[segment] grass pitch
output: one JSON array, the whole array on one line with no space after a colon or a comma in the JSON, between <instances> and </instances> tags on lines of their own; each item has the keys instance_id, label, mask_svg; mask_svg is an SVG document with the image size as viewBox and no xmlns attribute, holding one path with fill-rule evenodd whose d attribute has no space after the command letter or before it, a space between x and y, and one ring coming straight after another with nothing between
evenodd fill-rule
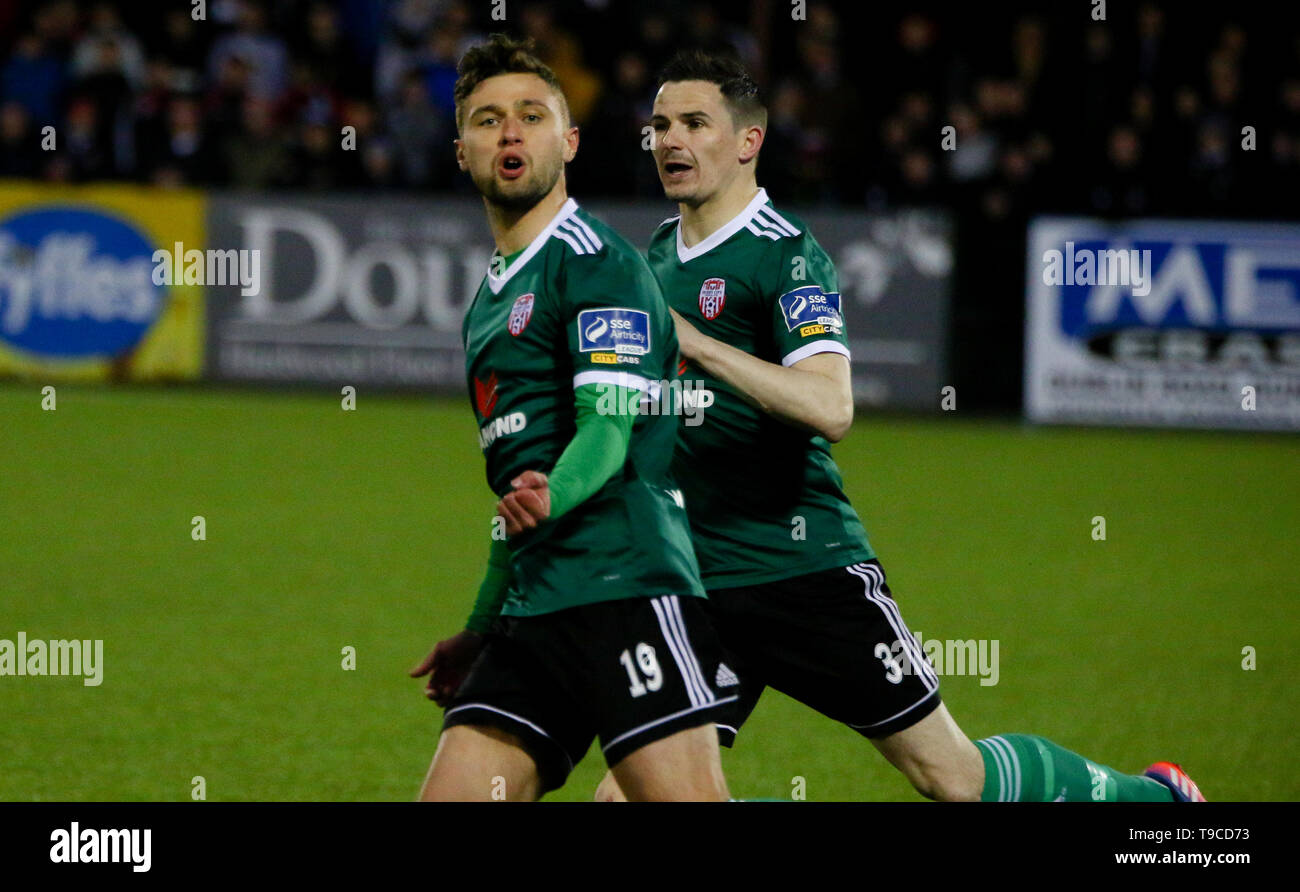
<instances>
[{"instance_id":1,"label":"grass pitch","mask_svg":"<svg viewBox=\"0 0 1300 892\"><path fill-rule=\"evenodd\" d=\"M194 777L204 777L208 800L404 800L414 797L434 749L441 715L405 672L440 638L461 628L481 576L492 509L470 411L464 402L360 395L356 411L344 412L336 395L227 390L59 388L57 411L41 411L38 385L0 388L0 638L103 639L105 676L99 688L68 677L0 677L0 800L189 800ZM983 687L976 676L943 678L943 695L959 725L974 738L1005 732L1037 733L1129 773L1161 758L1182 762L1211 800L1300 799L1299 753L1300 587L1296 575L1300 521L1300 440L1285 436L1036 428L951 416L928 419L879 418L863 413L835 454L907 621L927 639L998 639L999 683ZM786 797L801 777L809 800L914 800L919 798L863 738L770 690L723 765L737 797ZM554 800L586 800L605 769L594 747ZM203 516L207 540L191 539L191 518ZM356 671L341 669L344 647L356 648ZM1106 540L1092 539L1094 516L1105 517ZM1255 648L1256 669L1242 669L1245 647Z\"/></svg>"}]
</instances>

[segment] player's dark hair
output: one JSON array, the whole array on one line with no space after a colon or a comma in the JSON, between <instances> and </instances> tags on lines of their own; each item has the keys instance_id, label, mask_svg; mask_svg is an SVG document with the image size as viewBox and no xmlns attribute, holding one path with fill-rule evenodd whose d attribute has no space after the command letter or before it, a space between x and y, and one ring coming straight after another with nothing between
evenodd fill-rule
<instances>
[{"instance_id":1,"label":"player's dark hair","mask_svg":"<svg viewBox=\"0 0 1300 892\"><path fill-rule=\"evenodd\" d=\"M766 129L767 113L758 86L741 63L732 56L706 52L697 49L678 52L659 73L658 83L685 81L702 81L717 85L736 127L760 126Z\"/></svg>"},{"instance_id":2,"label":"player's dark hair","mask_svg":"<svg viewBox=\"0 0 1300 892\"><path fill-rule=\"evenodd\" d=\"M569 112L566 98L554 72L533 53L534 43L532 39L517 40L503 33L493 33L487 42L473 46L461 58L457 67L458 77L453 90L458 133L463 129L465 111L464 102L479 84L489 78L502 74L529 73L540 77L560 98L566 125L569 121Z\"/></svg>"}]
</instances>

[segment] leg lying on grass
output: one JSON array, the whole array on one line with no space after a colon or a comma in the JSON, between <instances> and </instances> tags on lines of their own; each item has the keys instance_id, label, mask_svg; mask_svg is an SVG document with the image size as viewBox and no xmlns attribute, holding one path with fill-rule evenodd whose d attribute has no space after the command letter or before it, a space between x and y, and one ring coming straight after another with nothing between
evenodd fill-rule
<instances>
[{"instance_id":1,"label":"leg lying on grass","mask_svg":"<svg viewBox=\"0 0 1300 892\"><path fill-rule=\"evenodd\" d=\"M1176 798L1171 784L1185 783L1189 801L1204 801L1190 778L1180 779L1181 769L1167 772L1173 779L1160 780L1153 776L1132 776L1098 764L1035 735L1008 734L971 742L959 728L944 705L911 727L872 743L903 774L920 794L935 801L1051 801L1168 802ZM607 774L596 790L595 801L626 801L615 775Z\"/></svg>"},{"instance_id":2,"label":"leg lying on grass","mask_svg":"<svg viewBox=\"0 0 1300 892\"><path fill-rule=\"evenodd\" d=\"M1172 796L1167 786L1150 777L1126 775L1067 750L1042 737L1010 733L972 742L959 729L944 705L915 725L873 743L908 779L922 796L939 801L1171 801Z\"/></svg>"}]
</instances>

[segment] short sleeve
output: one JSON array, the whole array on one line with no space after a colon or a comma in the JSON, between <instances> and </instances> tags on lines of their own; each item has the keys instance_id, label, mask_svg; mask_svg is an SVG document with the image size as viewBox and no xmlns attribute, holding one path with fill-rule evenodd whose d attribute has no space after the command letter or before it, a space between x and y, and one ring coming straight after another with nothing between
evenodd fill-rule
<instances>
[{"instance_id":1,"label":"short sleeve","mask_svg":"<svg viewBox=\"0 0 1300 892\"><path fill-rule=\"evenodd\" d=\"M574 388L590 384L611 384L640 391L654 396L669 360L666 353L676 351L676 342L665 333L666 307L658 284L640 256L608 251L602 253L569 258L566 271L567 280L563 307L568 343L574 370Z\"/></svg>"},{"instance_id":2,"label":"short sleeve","mask_svg":"<svg viewBox=\"0 0 1300 892\"><path fill-rule=\"evenodd\" d=\"M798 236L782 239L781 266L768 271L767 293L773 297L772 313L773 337L782 365L788 367L812 355L831 352L850 357L836 275L831 258L809 233L805 231Z\"/></svg>"}]
</instances>

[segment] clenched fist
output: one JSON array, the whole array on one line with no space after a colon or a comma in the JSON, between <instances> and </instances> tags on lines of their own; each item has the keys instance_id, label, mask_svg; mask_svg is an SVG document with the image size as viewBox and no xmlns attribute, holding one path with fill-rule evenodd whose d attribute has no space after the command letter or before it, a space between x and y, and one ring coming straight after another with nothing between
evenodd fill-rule
<instances>
[{"instance_id":1,"label":"clenched fist","mask_svg":"<svg viewBox=\"0 0 1300 892\"><path fill-rule=\"evenodd\" d=\"M547 476L539 471L524 471L511 482L514 489L500 500L497 507L497 514L506 520L506 537L512 537L524 531L534 529L550 516L550 495Z\"/></svg>"}]
</instances>

